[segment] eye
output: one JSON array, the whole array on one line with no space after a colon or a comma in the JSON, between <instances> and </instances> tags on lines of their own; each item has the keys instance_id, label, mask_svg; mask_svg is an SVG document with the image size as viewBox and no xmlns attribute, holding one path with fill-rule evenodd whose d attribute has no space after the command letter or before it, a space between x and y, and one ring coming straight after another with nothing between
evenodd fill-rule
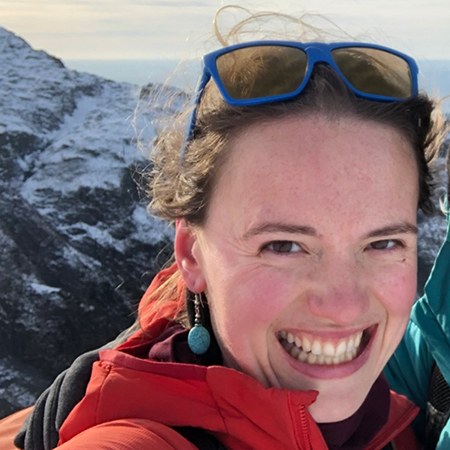
<instances>
[{"instance_id":1,"label":"eye","mask_svg":"<svg viewBox=\"0 0 450 450\"><path fill-rule=\"evenodd\" d=\"M292 241L285 241L281 240L279 241L273 241L263 246L262 250L265 250L274 253L285 254L301 252L302 250L300 246L296 243Z\"/></svg>"},{"instance_id":2,"label":"eye","mask_svg":"<svg viewBox=\"0 0 450 450\"><path fill-rule=\"evenodd\" d=\"M403 247L403 245L401 241L389 239L383 239L385 240L381 240L373 242L369 245L370 248L376 250L390 250L394 249L398 247Z\"/></svg>"}]
</instances>

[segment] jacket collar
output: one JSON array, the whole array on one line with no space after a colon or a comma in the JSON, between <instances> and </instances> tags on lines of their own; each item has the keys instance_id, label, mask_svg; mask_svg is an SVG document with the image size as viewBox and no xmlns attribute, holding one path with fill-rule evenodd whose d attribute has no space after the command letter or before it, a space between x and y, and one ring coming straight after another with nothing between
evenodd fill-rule
<instances>
[{"instance_id":1,"label":"jacket collar","mask_svg":"<svg viewBox=\"0 0 450 450\"><path fill-rule=\"evenodd\" d=\"M108 368L109 378L100 384L109 392L109 402L113 402L115 407L100 407L98 411L104 411L104 416L98 414L97 418L106 421L117 419L117 413L124 417L138 417L157 421L171 427L186 426L205 428L221 440L226 447L232 449L251 448L256 450L277 449L305 449L324 450L328 449L319 428L306 409L316 400L317 391L294 391L272 388L267 389L249 376L228 368L217 366L206 367L195 365L159 362L137 358L122 351L106 350L101 352L101 365ZM382 448L411 423L419 410L404 397L391 392L391 405L387 423L365 449L374 450ZM146 351L134 346L133 352L141 353ZM143 411L142 405L153 406Z\"/></svg>"}]
</instances>

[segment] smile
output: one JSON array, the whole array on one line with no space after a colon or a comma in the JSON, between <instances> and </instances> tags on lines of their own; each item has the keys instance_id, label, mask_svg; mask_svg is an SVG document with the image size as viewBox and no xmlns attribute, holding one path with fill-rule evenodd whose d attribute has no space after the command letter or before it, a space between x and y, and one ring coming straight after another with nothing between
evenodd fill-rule
<instances>
[{"instance_id":1,"label":"smile","mask_svg":"<svg viewBox=\"0 0 450 450\"><path fill-rule=\"evenodd\" d=\"M366 330L355 333L343 339L333 341L306 334L295 335L287 331L283 330L278 333L278 339L285 350L293 358L301 362L313 365L335 365L354 360L360 354L370 338Z\"/></svg>"}]
</instances>

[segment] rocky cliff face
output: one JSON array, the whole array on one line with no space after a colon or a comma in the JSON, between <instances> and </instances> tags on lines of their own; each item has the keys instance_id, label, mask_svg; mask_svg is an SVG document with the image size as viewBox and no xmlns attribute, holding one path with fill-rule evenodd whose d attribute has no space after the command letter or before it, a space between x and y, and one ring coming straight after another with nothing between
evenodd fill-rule
<instances>
[{"instance_id":1,"label":"rocky cliff face","mask_svg":"<svg viewBox=\"0 0 450 450\"><path fill-rule=\"evenodd\" d=\"M0 28L0 367L0 417L34 402L37 395L80 353L104 344L133 322L135 306L159 265L165 261L169 252L172 233L166 225L148 216L135 182L146 165L145 158L136 148L132 121L138 101L152 94L151 85L143 89L124 83L118 83L66 69L59 60L41 51L36 51L14 34ZM422 284L446 229L443 216L438 214L430 219L421 218L420 280ZM141 139L150 142L155 135L152 123L164 114L165 94L172 96L173 109L185 100L184 94L169 90L152 101L150 108L139 113L137 123ZM438 165L437 178L442 187L444 178L442 159Z\"/></svg>"},{"instance_id":2,"label":"rocky cliff face","mask_svg":"<svg viewBox=\"0 0 450 450\"><path fill-rule=\"evenodd\" d=\"M139 97L143 100L152 90L151 86L142 91L137 87L67 70L61 62L41 51L35 51L24 41L6 30L0 29L0 346L0 416L32 403L39 392L80 353L103 344L132 323L137 302L160 264L168 254L172 232L166 225L148 216L135 181L146 164L145 157L137 149L132 121ZM151 122L162 114L161 105L156 102L138 117L142 140L149 142L155 136ZM176 106L177 92L167 93L174 96Z\"/></svg>"}]
</instances>

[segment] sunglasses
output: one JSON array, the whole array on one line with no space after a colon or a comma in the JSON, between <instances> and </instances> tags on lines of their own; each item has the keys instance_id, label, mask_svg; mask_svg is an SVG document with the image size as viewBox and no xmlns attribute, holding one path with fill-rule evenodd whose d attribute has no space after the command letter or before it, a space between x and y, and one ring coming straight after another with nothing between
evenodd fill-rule
<instances>
[{"instance_id":1,"label":"sunglasses","mask_svg":"<svg viewBox=\"0 0 450 450\"><path fill-rule=\"evenodd\" d=\"M299 95L307 84L316 63L325 63L332 67L348 87L357 96L371 100L386 102L399 101L414 97L418 92L418 68L416 63L411 57L389 48L373 44L359 43L302 43L286 41L255 41L227 47L208 54L203 57L203 72L197 87L191 117L188 122L181 157L183 162L186 148L192 137L195 126L197 109L208 81L212 78L224 100L232 106L249 106L289 100Z\"/></svg>"}]
</instances>

